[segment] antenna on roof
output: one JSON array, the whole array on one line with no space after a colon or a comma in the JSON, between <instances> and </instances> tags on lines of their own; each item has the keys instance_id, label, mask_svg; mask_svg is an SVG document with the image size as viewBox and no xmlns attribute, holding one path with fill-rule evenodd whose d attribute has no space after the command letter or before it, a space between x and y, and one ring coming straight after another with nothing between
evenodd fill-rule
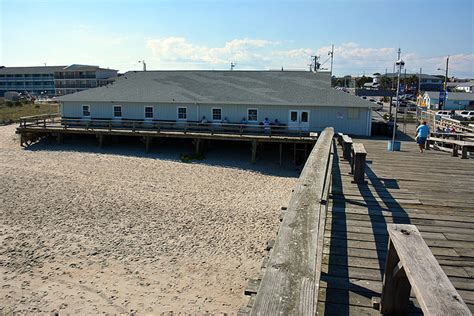
<instances>
[{"instance_id":1,"label":"antenna on roof","mask_svg":"<svg viewBox=\"0 0 474 316\"><path fill-rule=\"evenodd\" d=\"M44 63L45 68L46 67L46 63Z\"/></svg>"},{"instance_id":2,"label":"antenna on roof","mask_svg":"<svg viewBox=\"0 0 474 316\"><path fill-rule=\"evenodd\" d=\"M232 62L230 64L230 70L233 71L236 65L236 63Z\"/></svg>"},{"instance_id":3,"label":"antenna on roof","mask_svg":"<svg viewBox=\"0 0 474 316\"><path fill-rule=\"evenodd\" d=\"M146 64L144 60L140 60L139 62L138 60L138 63L142 63L143 65L143 71L146 71Z\"/></svg>"}]
</instances>

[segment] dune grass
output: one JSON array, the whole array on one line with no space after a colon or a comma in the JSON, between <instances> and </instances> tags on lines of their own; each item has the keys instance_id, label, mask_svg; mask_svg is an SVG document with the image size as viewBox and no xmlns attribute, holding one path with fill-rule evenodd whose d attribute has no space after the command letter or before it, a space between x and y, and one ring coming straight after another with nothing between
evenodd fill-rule
<instances>
[{"instance_id":1,"label":"dune grass","mask_svg":"<svg viewBox=\"0 0 474 316\"><path fill-rule=\"evenodd\" d=\"M50 113L58 113L58 103L42 104L35 104L31 102L15 102L5 101L4 99L0 99L0 122L14 122L18 121L20 117L28 116L45 114Z\"/></svg>"}]
</instances>

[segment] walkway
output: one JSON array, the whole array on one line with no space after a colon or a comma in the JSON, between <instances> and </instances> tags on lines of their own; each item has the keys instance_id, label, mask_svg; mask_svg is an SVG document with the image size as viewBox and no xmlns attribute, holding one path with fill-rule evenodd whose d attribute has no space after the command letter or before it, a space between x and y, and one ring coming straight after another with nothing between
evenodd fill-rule
<instances>
[{"instance_id":1,"label":"walkway","mask_svg":"<svg viewBox=\"0 0 474 316\"><path fill-rule=\"evenodd\" d=\"M474 200L473 196L474 160L455 158L444 152L430 151L420 154L414 141L402 141L402 152L387 152L387 140L364 139L355 141L363 143L368 152L366 169L368 182L365 186L351 183L349 162L342 160L342 150L338 147L334 156L333 167L332 197L329 208L324 241L323 260L318 306L319 315L375 315L380 314L370 306L372 297L381 295L382 282L388 239L386 228L387 223L408 223L416 225L443 269L470 309L474 312ZM422 313L416 307L416 300L412 308L414 313Z\"/></svg>"}]
</instances>

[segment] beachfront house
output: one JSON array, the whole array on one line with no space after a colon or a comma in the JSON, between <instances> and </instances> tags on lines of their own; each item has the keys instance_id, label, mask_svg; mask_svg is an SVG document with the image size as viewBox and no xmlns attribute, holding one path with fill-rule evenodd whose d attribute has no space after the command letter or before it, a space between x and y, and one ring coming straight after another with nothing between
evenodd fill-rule
<instances>
[{"instance_id":1,"label":"beachfront house","mask_svg":"<svg viewBox=\"0 0 474 316\"><path fill-rule=\"evenodd\" d=\"M114 126L129 121L152 123L167 122L185 128L186 124L194 124L202 122L216 127L227 124L241 124L257 126L269 123L290 131L319 132L329 126L334 127L335 131L348 134L370 136L372 116L370 102L331 87L329 73L317 73L306 71L130 71L108 85L59 97L62 118L96 121L112 121Z\"/></svg>"}]
</instances>

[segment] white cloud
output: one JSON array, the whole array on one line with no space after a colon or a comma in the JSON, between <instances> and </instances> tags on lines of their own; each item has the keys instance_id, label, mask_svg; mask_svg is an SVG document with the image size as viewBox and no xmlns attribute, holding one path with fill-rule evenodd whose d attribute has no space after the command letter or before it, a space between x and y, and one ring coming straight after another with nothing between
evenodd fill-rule
<instances>
[{"instance_id":1,"label":"white cloud","mask_svg":"<svg viewBox=\"0 0 474 316\"><path fill-rule=\"evenodd\" d=\"M210 47L202 45L196 45L189 42L186 38L180 37L168 37L160 39L151 39L147 41L147 46L151 49L156 60L162 63L176 62L191 63L205 63L211 65L217 65L228 64L232 61L243 62L249 62L265 60L264 50L269 46L277 45L279 43L266 40L258 39L234 39L225 43L222 47Z\"/></svg>"},{"instance_id":2,"label":"white cloud","mask_svg":"<svg viewBox=\"0 0 474 316\"><path fill-rule=\"evenodd\" d=\"M308 69L308 65L311 61L310 56L315 54L321 57L321 63L326 63L321 67L330 68L329 53L331 46L323 46L318 49L294 47L294 43L247 38L230 40L218 46L199 45L189 41L183 37L167 37L158 39L148 39L146 43L151 52L154 59L150 61L153 68L164 69L228 69L230 62L237 62L237 69L278 69L282 66L286 69ZM397 56L398 48L390 47L363 47L357 43L349 42L334 46L334 69L336 75L349 74L360 74L364 72L369 75L375 72L384 72L386 67L390 73ZM424 73L437 74L436 68L445 68L445 57L440 56L428 58L422 57L415 53L411 52L406 53L402 52L402 58L406 61L407 72L417 72L421 66ZM450 63L450 74L468 76L473 74L474 54L460 54L451 56Z\"/></svg>"}]
</instances>

